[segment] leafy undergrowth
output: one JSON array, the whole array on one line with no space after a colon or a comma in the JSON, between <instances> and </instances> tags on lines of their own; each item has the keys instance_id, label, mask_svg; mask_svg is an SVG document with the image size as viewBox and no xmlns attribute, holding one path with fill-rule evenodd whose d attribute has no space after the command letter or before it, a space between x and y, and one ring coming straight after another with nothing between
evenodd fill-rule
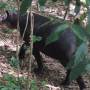
<instances>
[{"instance_id":1,"label":"leafy undergrowth","mask_svg":"<svg viewBox=\"0 0 90 90\"><path fill-rule=\"evenodd\" d=\"M13 76L13 75L6 74L3 76L4 77L0 79L0 90L25 90L26 89L25 85L26 87L26 83L27 79L23 77L22 77L18 79L18 78ZM35 80L31 80L30 83L31 87L30 90L39 90L38 86ZM40 83L42 84L40 86L46 90L45 88L44 85L45 87L45 82L44 81Z\"/></svg>"}]
</instances>

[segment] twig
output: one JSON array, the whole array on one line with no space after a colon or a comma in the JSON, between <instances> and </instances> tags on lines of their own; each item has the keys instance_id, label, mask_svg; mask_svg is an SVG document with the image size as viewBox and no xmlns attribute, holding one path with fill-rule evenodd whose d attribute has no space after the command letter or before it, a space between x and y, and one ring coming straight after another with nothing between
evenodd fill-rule
<instances>
[{"instance_id":1,"label":"twig","mask_svg":"<svg viewBox=\"0 0 90 90\"><path fill-rule=\"evenodd\" d=\"M20 4L19 0L16 0L18 9L18 15L17 24L17 28L18 32L20 28L19 25L19 16L20 8ZM16 56L17 60L19 60L18 56L19 50L18 44L19 38L17 33L17 38L16 51ZM20 85L20 81L19 77L20 71L20 67L18 63L18 84ZM21 86L20 86L20 90L22 90Z\"/></svg>"}]
</instances>

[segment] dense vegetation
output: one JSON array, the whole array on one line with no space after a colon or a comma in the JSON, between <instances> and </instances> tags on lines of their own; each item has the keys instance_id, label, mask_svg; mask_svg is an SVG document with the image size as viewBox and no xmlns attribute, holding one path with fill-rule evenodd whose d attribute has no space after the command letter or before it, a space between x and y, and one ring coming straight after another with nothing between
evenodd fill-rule
<instances>
[{"instance_id":1,"label":"dense vegetation","mask_svg":"<svg viewBox=\"0 0 90 90\"><path fill-rule=\"evenodd\" d=\"M90 72L90 54L89 49L90 33L90 0L51 0L52 4L55 4L56 2L60 2L64 5L65 9L65 13L64 17L62 21L63 24L59 26L55 32L54 32L47 38L46 45L48 45L56 41L57 39L58 41L59 36L62 32L62 31L66 30L66 28L70 27L75 34L77 38L78 44L78 46L74 56L67 66L66 69L71 68L72 68L72 70L69 77L70 77L70 80L74 80L80 75L84 74L88 72ZM32 9L32 1L34 0L20 0L22 1L17 0L13 0L12 2L16 2L17 3L18 11L23 14L26 13L27 10L31 11ZM6 78L10 79L9 78L11 79L6 87L2 85L0 88L3 88L0 90L20 90L19 86L17 85L17 81L14 77L12 81L12 77L8 77L10 76L4 78L8 79ZM71 3L74 3L75 6L74 11L75 15L72 16L74 17L71 23L70 20L69 23L66 19L67 14L68 16L68 12L70 8L71 7L69 7ZM10 10L14 12L17 10L17 8L13 7L14 8L10 8L13 6L9 6L7 3L1 2L0 4L0 8L3 9L7 10L7 6L9 11ZM43 12L43 7L45 7L45 6L48 1L49 0L38 0L37 4L39 4L39 6L38 6L42 15ZM33 29L32 29L31 38L32 36L31 41L31 43L33 43L37 41L40 41L42 37L37 37L32 35L33 33ZM34 88L30 90L36 90L37 87L34 81L30 81L32 82L30 83L35 85L36 86L31 88ZM81 10L80 8L82 7L86 8L86 11L83 11L83 14L80 14ZM53 17L54 20L55 18L57 23L58 22L57 18ZM11 84L12 86L12 87L7 89ZM83 21L85 21L85 25L84 26ZM77 18L78 14L79 16L77 20ZM32 40L33 37L33 42ZM50 18L52 18L51 16ZM27 90L29 90L28 88ZM32 46L31 47L32 49ZM16 89L13 89L14 88Z\"/></svg>"}]
</instances>

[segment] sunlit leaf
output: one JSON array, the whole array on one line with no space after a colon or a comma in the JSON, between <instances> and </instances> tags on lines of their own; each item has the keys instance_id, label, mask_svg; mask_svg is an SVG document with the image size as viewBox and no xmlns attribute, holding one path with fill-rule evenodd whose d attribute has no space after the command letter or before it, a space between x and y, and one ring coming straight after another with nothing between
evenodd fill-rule
<instances>
[{"instance_id":1,"label":"sunlit leaf","mask_svg":"<svg viewBox=\"0 0 90 90\"><path fill-rule=\"evenodd\" d=\"M51 33L51 35L47 38L46 45L47 45L54 42L59 39L60 35L62 32L62 31L67 30L65 29L69 27L69 25L65 23L57 27L55 31Z\"/></svg>"},{"instance_id":2,"label":"sunlit leaf","mask_svg":"<svg viewBox=\"0 0 90 90\"><path fill-rule=\"evenodd\" d=\"M78 38L82 40L83 41L87 41L87 37L84 29L79 25L73 24L72 26L72 30Z\"/></svg>"}]
</instances>

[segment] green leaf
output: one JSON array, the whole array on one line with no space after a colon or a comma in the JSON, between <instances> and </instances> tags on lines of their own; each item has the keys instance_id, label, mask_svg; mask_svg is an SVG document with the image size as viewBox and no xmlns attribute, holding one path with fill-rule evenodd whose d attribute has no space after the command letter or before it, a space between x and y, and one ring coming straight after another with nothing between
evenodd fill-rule
<instances>
[{"instance_id":1,"label":"green leaf","mask_svg":"<svg viewBox=\"0 0 90 90\"><path fill-rule=\"evenodd\" d=\"M86 71L90 72L90 64L89 64L87 65L86 66Z\"/></svg>"},{"instance_id":2,"label":"green leaf","mask_svg":"<svg viewBox=\"0 0 90 90\"><path fill-rule=\"evenodd\" d=\"M51 33L51 35L47 38L46 43L46 45L50 44L54 42L59 39L60 35L62 32L62 31L67 30L65 29L69 27L69 25L65 23L57 27L55 31Z\"/></svg>"},{"instance_id":3,"label":"green leaf","mask_svg":"<svg viewBox=\"0 0 90 90\"><path fill-rule=\"evenodd\" d=\"M81 22L86 18L87 14L85 11L80 17L80 22Z\"/></svg>"},{"instance_id":4,"label":"green leaf","mask_svg":"<svg viewBox=\"0 0 90 90\"><path fill-rule=\"evenodd\" d=\"M72 69L69 77L70 81L77 79L78 77L79 76L84 73L85 73L86 69L85 71L86 63L84 59L82 62L81 62Z\"/></svg>"},{"instance_id":5,"label":"green leaf","mask_svg":"<svg viewBox=\"0 0 90 90\"><path fill-rule=\"evenodd\" d=\"M66 6L67 5L68 6L69 5L71 0L64 0Z\"/></svg>"},{"instance_id":6,"label":"green leaf","mask_svg":"<svg viewBox=\"0 0 90 90\"><path fill-rule=\"evenodd\" d=\"M87 57L84 57L83 60L84 61L82 61L73 68L71 72L69 78L71 79L69 80L74 80L79 76L82 74L84 74L88 72L90 72L90 56L88 59L88 55Z\"/></svg>"},{"instance_id":7,"label":"green leaf","mask_svg":"<svg viewBox=\"0 0 90 90\"><path fill-rule=\"evenodd\" d=\"M87 18L88 21L87 24L88 22L87 26L87 30L86 30L89 36L90 36L90 0L87 0L87 8L88 6L87 10L88 8L87 15L88 15Z\"/></svg>"},{"instance_id":8,"label":"green leaf","mask_svg":"<svg viewBox=\"0 0 90 90\"><path fill-rule=\"evenodd\" d=\"M5 74L3 78L7 81L13 83L17 82L16 81L16 79L13 75Z\"/></svg>"},{"instance_id":9,"label":"green leaf","mask_svg":"<svg viewBox=\"0 0 90 90\"><path fill-rule=\"evenodd\" d=\"M89 38L90 41L90 24L88 24L86 28L87 29L86 32Z\"/></svg>"},{"instance_id":10,"label":"green leaf","mask_svg":"<svg viewBox=\"0 0 90 90\"><path fill-rule=\"evenodd\" d=\"M88 53L88 47L86 43L82 43L77 49L74 56L72 58L66 67L66 69L70 69L74 67L80 63L82 60L83 62L84 57L86 57Z\"/></svg>"},{"instance_id":11,"label":"green leaf","mask_svg":"<svg viewBox=\"0 0 90 90\"><path fill-rule=\"evenodd\" d=\"M42 37L37 36L33 35L33 43L38 42L42 40Z\"/></svg>"},{"instance_id":12,"label":"green leaf","mask_svg":"<svg viewBox=\"0 0 90 90\"><path fill-rule=\"evenodd\" d=\"M23 0L20 6L20 11L23 15L27 10L31 5L32 1L33 0Z\"/></svg>"},{"instance_id":13,"label":"green leaf","mask_svg":"<svg viewBox=\"0 0 90 90\"><path fill-rule=\"evenodd\" d=\"M88 63L89 64L87 64L85 69L86 69L87 72L90 72L90 55L89 53L87 57Z\"/></svg>"},{"instance_id":14,"label":"green leaf","mask_svg":"<svg viewBox=\"0 0 90 90\"><path fill-rule=\"evenodd\" d=\"M73 24L72 26L72 30L79 39L81 39L81 40L86 42L88 38L87 38L85 30L79 25Z\"/></svg>"},{"instance_id":15,"label":"green leaf","mask_svg":"<svg viewBox=\"0 0 90 90\"><path fill-rule=\"evenodd\" d=\"M36 81L32 80L31 83L31 90L39 90L37 86Z\"/></svg>"},{"instance_id":16,"label":"green leaf","mask_svg":"<svg viewBox=\"0 0 90 90\"><path fill-rule=\"evenodd\" d=\"M74 65L75 65L79 64L84 58L85 57L87 56L88 52L88 45L86 43L82 43L77 49L76 54L75 52L75 56Z\"/></svg>"},{"instance_id":17,"label":"green leaf","mask_svg":"<svg viewBox=\"0 0 90 90\"><path fill-rule=\"evenodd\" d=\"M89 7L90 3L90 0L86 0L86 3Z\"/></svg>"},{"instance_id":18,"label":"green leaf","mask_svg":"<svg viewBox=\"0 0 90 90\"><path fill-rule=\"evenodd\" d=\"M44 6L47 0L38 0L38 3L41 5L39 6Z\"/></svg>"},{"instance_id":19,"label":"green leaf","mask_svg":"<svg viewBox=\"0 0 90 90\"><path fill-rule=\"evenodd\" d=\"M20 61L15 58L17 57L12 56L9 61L10 65L16 68L18 68L19 62Z\"/></svg>"},{"instance_id":20,"label":"green leaf","mask_svg":"<svg viewBox=\"0 0 90 90\"><path fill-rule=\"evenodd\" d=\"M0 9L1 9L5 8L7 4L2 2L0 2Z\"/></svg>"},{"instance_id":21,"label":"green leaf","mask_svg":"<svg viewBox=\"0 0 90 90\"><path fill-rule=\"evenodd\" d=\"M70 76L69 75L70 80L74 80L79 76L82 74L86 73L87 71L86 72L86 67L90 62L90 60L86 57L88 57L88 47L86 43L82 43L77 50L75 54L75 57L73 67L71 71Z\"/></svg>"},{"instance_id":22,"label":"green leaf","mask_svg":"<svg viewBox=\"0 0 90 90\"><path fill-rule=\"evenodd\" d=\"M4 87L0 89L1 90L10 90L6 87Z\"/></svg>"}]
</instances>

